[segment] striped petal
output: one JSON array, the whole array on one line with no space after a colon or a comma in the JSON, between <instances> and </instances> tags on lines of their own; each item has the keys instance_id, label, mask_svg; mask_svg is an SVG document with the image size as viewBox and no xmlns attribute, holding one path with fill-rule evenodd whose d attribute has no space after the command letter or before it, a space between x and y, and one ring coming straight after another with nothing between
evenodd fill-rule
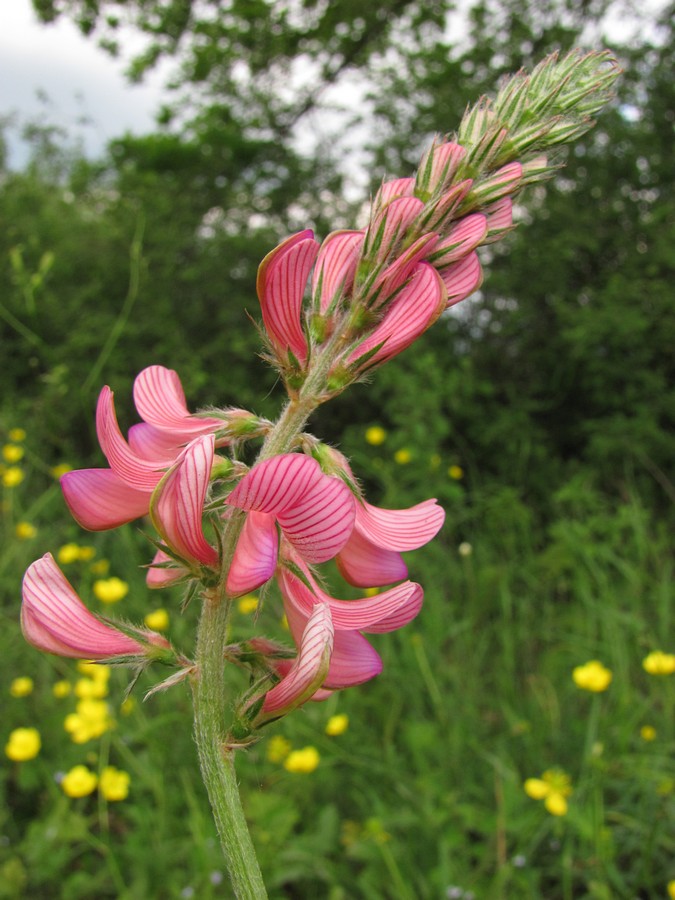
<instances>
[{"instance_id":1,"label":"striped petal","mask_svg":"<svg viewBox=\"0 0 675 900\"><path fill-rule=\"evenodd\" d=\"M368 291L371 307L376 308L381 307L390 301L414 273L420 262L426 258L434 249L439 239L438 235L434 233L426 233L419 238L379 274Z\"/></svg>"},{"instance_id":2,"label":"striped petal","mask_svg":"<svg viewBox=\"0 0 675 900\"><path fill-rule=\"evenodd\" d=\"M257 290L262 312L263 322L268 335L277 352L285 357L288 348L302 364L307 360L307 343L303 329L301 316L304 293L309 275L320 246L309 229L289 238L267 255L259 267L257 282Z\"/></svg>"},{"instance_id":3,"label":"striped petal","mask_svg":"<svg viewBox=\"0 0 675 900\"><path fill-rule=\"evenodd\" d=\"M345 546L336 557L338 568L343 578L352 585L362 588L386 585L405 579L409 573L400 553L381 548L358 532L355 528Z\"/></svg>"},{"instance_id":4,"label":"striped petal","mask_svg":"<svg viewBox=\"0 0 675 900\"><path fill-rule=\"evenodd\" d=\"M430 257L430 261L438 268L443 268L463 258L477 247L484 239L488 231L488 221L485 215L477 213L464 217L447 235L438 245Z\"/></svg>"},{"instance_id":5,"label":"striped petal","mask_svg":"<svg viewBox=\"0 0 675 900\"><path fill-rule=\"evenodd\" d=\"M334 641L334 632L329 606L323 603L318 603L314 607L305 627L300 641L298 654L286 676L266 694L263 706L263 713L269 714L284 715L308 701L322 685L328 673Z\"/></svg>"},{"instance_id":6,"label":"striped petal","mask_svg":"<svg viewBox=\"0 0 675 900\"><path fill-rule=\"evenodd\" d=\"M137 656L144 653L143 645L101 621L86 608L55 562L51 554L47 554L29 566L23 580L23 600L21 612L21 627L26 640L40 650L71 658L100 659L129 655Z\"/></svg>"},{"instance_id":7,"label":"striped petal","mask_svg":"<svg viewBox=\"0 0 675 900\"><path fill-rule=\"evenodd\" d=\"M440 271L440 275L445 285L447 292L447 308L465 299L480 287L483 275L477 254L473 252L460 261Z\"/></svg>"},{"instance_id":8,"label":"striped petal","mask_svg":"<svg viewBox=\"0 0 675 900\"><path fill-rule=\"evenodd\" d=\"M321 312L325 313L338 296L351 286L355 274L359 251L363 243L364 235L363 231L341 231L329 235L322 244L317 259L312 281L312 295L320 291L318 306Z\"/></svg>"},{"instance_id":9,"label":"striped petal","mask_svg":"<svg viewBox=\"0 0 675 900\"><path fill-rule=\"evenodd\" d=\"M376 193L373 203L373 209L379 209L397 198L413 196L415 185L415 178L408 177L391 180L383 183Z\"/></svg>"},{"instance_id":10,"label":"striped petal","mask_svg":"<svg viewBox=\"0 0 675 900\"><path fill-rule=\"evenodd\" d=\"M162 480L153 497L150 510L153 523L168 547L180 557L190 562L214 566L218 561L218 554L205 538L202 526L203 509L207 494L214 455L215 437L211 434L196 438L188 444L177 464Z\"/></svg>"},{"instance_id":11,"label":"striped petal","mask_svg":"<svg viewBox=\"0 0 675 900\"><path fill-rule=\"evenodd\" d=\"M153 589L161 589L172 585L191 574L188 569L180 565L171 557L162 550L157 550L152 563L147 570L146 581L148 588Z\"/></svg>"},{"instance_id":12,"label":"striped petal","mask_svg":"<svg viewBox=\"0 0 675 900\"><path fill-rule=\"evenodd\" d=\"M237 544L226 582L226 589L229 595L234 597L242 595L258 588L272 577L276 567L278 552L278 535L274 517L267 513L251 511L247 516L243 529Z\"/></svg>"},{"instance_id":13,"label":"striped petal","mask_svg":"<svg viewBox=\"0 0 675 900\"><path fill-rule=\"evenodd\" d=\"M364 368L369 368L394 356L410 345L434 323L446 306L446 292L442 281L435 269L427 263L420 263L415 274L388 308L383 320L347 359L347 363L358 365L358 361L381 344L380 348L363 363Z\"/></svg>"},{"instance_id":14,"label":"striped petal","mask_svg":"<svg viewBox=\"0 0 675 900\"><path fill-rule=\"evenodd\" d=\"M100 531L114 528L148 514L151 492L131 487L110 469L99 469L93 468L68 472L61 477L60 482L65 501L71 513L80 526L91 531Z\"/></svg>"},{"instance_id":15,"label":"striped petal","mask_svg":"<svg viewBox=\"0 0 675 900\"><path fill-rule=\"evenodd\" d=\"M183 441L177 440L175 434L161 430L146 423L134 424L129 430L127 438L130 447L134 454L149 461L158 461L163 464L167 459L176 457L182 448Z\"/></svg>"},{"instance_id":16,"label":"striped petal","mask_svg":"<svg viewBox=\"0 0 675 900\"><path fill-rule=\"evenodd\" d=\"M175 455L169 456L164 460L148 460L135 453L124 438L119 428L114 406L114 394L106 385L100 393L96 413L96 426L100 445L111 467L122 480L134 488L147 491L155 488L162 476L162 469L167 468L175 462Z\"/></svg>"},{"instance_id":17,"label":"striped petal","mask_svg":"<svg viewBox=\"0 0 675 900\"><path fill-rule=\"evenodd\" d=\"M215 418L204 418L193 416L188 410L184 393L179 376L175 371L158 365L154 365L146 368L139 373L134 382L133 393L136 409L143 420L156 428L173 433L180 440L188 440L199 435L209 433L222 427L222 422Z\"/></svg>"},{"instance_id":18,"label":"striped petal","mask_svg":"<svg viewBox=\"0 0 675 900\"><path fill-rule=\"evenodd\" d=\"M393 551L407 551L420 548L434 538L444 523L445 513L435 499L430 499L409 508L400 510L383 509L364 502L357 505L355 530L380 547Z\"/></svg>"}]
</instances>

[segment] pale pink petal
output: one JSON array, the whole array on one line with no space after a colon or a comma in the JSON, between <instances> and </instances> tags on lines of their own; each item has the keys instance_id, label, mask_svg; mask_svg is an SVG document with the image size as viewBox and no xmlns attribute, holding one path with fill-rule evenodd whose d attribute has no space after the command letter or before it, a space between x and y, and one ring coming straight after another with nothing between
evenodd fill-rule
<instances>
[{"instance_id":1,"label":"pale pink petal","mask_svg":"<svg viewBox=\"0 0 675 900\"><path fill-rule=\"evenodd\" d=\"M238 596L256 589L269 580L275 572L278 553L278 535L274 517L267 513L252 511L247 515L243 529L237 544L226 582L226 590L230 596Z\"/></svg>"},{"instance_id":2,"label":"pale pink petal","mask_svg":"<svg viewBox=\"0 0 675 900\"><path fill-rule=\"evenodd\" d=\"M160 430L172 432L180 441L188 440L199 435L217 430L222 424L219 419L195 417L188 410L184 393L178 374L174 371L158 365L154 365L142 370L135 379L133 391L134 401L139 414L144 421Z\"/></svg>"},{"instance_id":3,"label":"pale pink petal","mask_svg":"<svg viewBox=\"0 0 675 900\"><path fill-rule=\"evenodd\" d=\"M110 469L84 469L70 471L61 477L60 483L66 503L75 520L84 528L91 531L100 531L114 528L148 514L151 491L138 489L130 486Z\"/></svg>"},{"instance_id":4,"label":"pale pink petal","mask_svg":"<svg viewBox=\"0 0 675 900\"><path fill-rule=\"evenodd\" d=\"M418 549L435 537L442 526L445 518L445 513L435 499L429 499L412 507L399 510L383 509L364 502L357 505L355 530L382 548L398 552Z\"/></svg>"},{"instance_id":5,"label":"pale pink petal","mask_svg":"<svg viewBox=\"0 0 675 900\"><path fill-rule=\"evenodd\" d=\"M466 154L465 148L455 142L445 142L440 144L434 144L424 156L421 161L416 180L416 188L430 194L434 192L439 188L448 184L457 170L459 164Z\"/></svg>"},{"instance_id":6,"label":"pale pink petal","mask_svg":"<svg viewBox=\"0 0 675 900\"><path fill-rule=\"evenodd\" d=\"M340 231L329 235L322 244L317 258L312 281L312 295L320 289L319 309L324 314L336 297L350 287L354 278L359 251L363 243L364 235L363 231Z\"/></svg>"},{"instance_id":7,"label":"pale pink petal","mask_svg":"<svg viewBox=\"0 0 675 900\"><path fill-rule=\"evenodd\" d=\"M246 474L225 501L229 505L248 510L254 509L261 512L274 514L291 508L318 479L323 474L317 461L303 454L296 453L277 455L256 465Z\"/></svg>"},{"instance_id":8,"label":"pale pink petal","mask_svg":"<svg viewBox=\"0 0 675 900\"><path fill-rule=\"evenodd\" d=\"M148 460L133 452L122 435L118 425L114 407L114 394L106 385L100 393L96 413L96 426L100 445L111 467L121 479L131 486L140 490L153 490L161 478L163 468L168 468L175 460L175 455L169 457L165 460Z\"/></svg>"},{"instance_id":9,"label":"pale pink petal","mask_svg":"<svg viewBox=\"0 0 675 900\"><path fill-rule=\"evenodd\" d=\"M409 177L396 179L383 183L377 192L374 199L373 204L373 209L379 209L383 207L393 200L402 197L408 197L413 196L415 182L414 178Z\"/></svg>"},{"instance_id":10,"label":"pale pink petal","mask_svg":"<svg viewBox=\"0 0 675 900\"><path fill-rule=\"evenodd\" d=\"M336 633L330 667L323 685L325 689L337 690L354 686L365 683L380 674L382 670L382 661L378 653L362 635L356 632L341 631Z\"/></svg>"},{"instance_id":11,"label":"pale pink petal","mask_svg":"<svg viewBox=\"0 0 675 900\"><path fill-rule=\"evenodd\" d=\"M153 496L150 510L153 523L168 547L186 561L213 566L218 563L218 554L205 538L202 526L203 509L207 494L214 455L215 439L213 433L196 438L189 443L175 466L163 479Z\"/></svg>"},{"instance_id":12,"label":"pale pink petal","mask_svg":"<svg viewBox=\"0 0 675 900\"><path fill-rule=\"evenodd\" d=\"M163 551L158 549L149 568L147 569L146 582L149 589L161 589L172 585L179 581L186 576L190 575L190 571L186 568L178 564L175 560Z\"/></svg>"},{"instance_id":13,"label":"pale pink petal","mask_svg":"<svg viewBox=\"0 0 675 900\"><path fill-rule=\"evenodd\" d=\"M477 254L473 252L460 261L443 269L439 272L447 290L447 307L454 305L467 297L479 288L482 281L483 274Z\"/></svg>"},{"instance_id":14,"label":"pale pink petal","mask_svg":"<svg viewBox=\"0 0 675 900\"><path fill-rule=\"evenodd\" d=\"M309 275L320 246L309 229L289 238L267 255L259 267L257 282L257 289L265 328L270 339L278 352L285 355L288 348L301 363L305 362L307 355L307 344L301 317L304 293Z\"/></svg>"},{"instance_id":15,"label":"pale pink petal","mask_svg":"<svg viewBox=\"0 0 675 900\"><path fill-rule=\"evenodd\" d=\"M263 713L271 713L286 714L310 699L321 686L328 672L334 639L334 633L329 606L319 602L313 609L305 627L300 641L298 654L289 671L281 681L266 694L263 706Z\"/></svg>"},{"instance_id":16,"label":"pale pink petal","mask_svg":"<svg viewBox=\"0 0 675 900\"><path fill-rule=\"evenodd\" d=\"M364 588L391 584L406 578L408 573L407 567L399 553L379 547L360 534L355 528L345 546L335 558L341 574L346 581L355 586Z\"/></svg>"},{"instance_id":17,"label":"pale pink petal","mask_svg":"<svg viewBox=\"0 0 675 900\"><path fill-rule=\"evenodd\" d=\"M177 440L173 433L167 432L145 423L132 425L128 433L128 443L134 454L149 461L159 461L161 465L168 459L177 457L185 441Z\"/></svg>"},{"instance_id":18,"label":"pale pink petal","mask_svg":"<svg viewBox=\"0 0 675 900\"><path fill-rule=\"evenodd\" d=\"M518 162L512 162L505 165L492 174L489 178L477 184L475 193L480 197L481 206L494 202L506 195L514 193L518 188L523 178L523 165Z\"/></svg>"},{"instance_id":19,"label":"pale pink petal","mask_svg":"<svg viewBox=\"0 0 675 900\"><path fill-rule=\"evenodd\" d=\"M337 478L330 477L319 472L319 477L297 500L291 507L279 512L277 518L285 536L305 559L312 563L321 563L333 558L342 549L349 538L354 525L355 503L352 493L344 482Z\"/></svg>"},{"instance_id":20,"label":"pale pink petal","mask_svg":"<svg viewBox=\"0 0 675 900\"><path fill-rule=\"evenodd\" d=\"M444 285L435 269L427 263L420 263L415 274L390 305L382 321L374 330L347 358L347 364L357 364L365 355L381 345L364 363L364 367L368 368L394 356L410 345L434 323L446 306L446 295Z\"/></svg>"},{"instance_id":21,"label":"pale pink petal","mask_svg":"<svg viewBox=\"0 0 675 900\"><path fill-rule=\"evenodd\" d=\"M29 566L23 580L23 600L21 614L21 625L26 640L40 650L72 658L102 659L126 655L138 655L144 652L143 645L99 620L86 608L56 564L51 554L47 554Z\"/></svg>"},{"instance_id":22,"label":"pale pink petal","mask_svg":"<svg viewBox=\"0 0 675 900\"><path fill-rule=\"evenodd\" d=\"M490 242L498 240L513 228L513 202L511 197L505 197L484 209L487 220L488 228L486 242Z\"/></svg>"},{"instance_id":23,"label":"pale pink petal","mask_svg":"<svg viewBox=\"0 0 675 900\"><path fill-rule=\"evenodd\" d=\"M476 248L484 239L488 230L488 223L485 215L477 213L466 216L458 222L440 242L430 257L430 261L438 268L443 268L461 259Z\"/></svg>"},{"instance_id":24,"label":"pale pink petal","mask_svg":"<svg viewBox=\"0 0 675 900\"><path fill-rule=\"evenodd\" d=\"M376 309L388 302L413 274L418 267L420 262L432 253L439 239L438 235L434 233L427 233L420 237L374 279L372 286L368 287L366 291L371 307Z\"/></svg>"},{"instance_id":25,"label":"pale pink petal","mask_svg":"<svg viewBox=\"0 0 675 900\"><path fill-rule=\"evenodd\" d=\"M316 602L329 603L335 631L362 631L374 633L388 632L402 627L416 617L422 607L423 593L421 586L408 581L368 598L348 601L339 600L330 596L322 590L307 569L303 573L307 583L286 569L282 569L279 576L279 583L287 613L294 611L305 618L309 616Z\"/></svg>"}]
</instances>

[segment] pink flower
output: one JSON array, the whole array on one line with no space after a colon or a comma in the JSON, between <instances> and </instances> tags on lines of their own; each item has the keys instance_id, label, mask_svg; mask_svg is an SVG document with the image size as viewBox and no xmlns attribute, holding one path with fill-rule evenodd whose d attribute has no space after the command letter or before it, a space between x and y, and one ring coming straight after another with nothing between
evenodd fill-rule
<instances>
[{"instance_id":1,"label":"pink flower","mask_svg":"<svg viewBox=\"0 0 675 900\"><path fill-rule=\"evenodd\" d=\"M195 416L189 413L178 375L173 371L160 366L152 366L143 370L134 381L134 396L138 410L145 421L130 428L128 443L120 432L115 412L113 392L106 385L98 397L96 420L99 442L109 464L109 469L94 468L72 471L61 477L61 485L66 502L73 516L82 527L95 531L113 528L147 514L152 493L167 469L173 465L186 442L200 435L213 433L227 424L221 419Z\"/></svg>"},{"instance_id":2,"label":"pink flower","mask_svg":"<svg viewBox=\"0 0 675 900\"><path fill-rule=\"evenodd\" d=\"M275 571L279 549L277 523L284 540L296 550L302 559L310 563L322 563L334 557L345 545L353 528L355 513L354 497L342 480L325 475L316 461L302 454L282 454L259 463L243 478L227 499L227 505L248 511L246 521L237 545L227 581L227 591L234 596L255 589L271 578Z\"/></svg>"},{"instance_id":3,"label":"pink flower","mask_svg":"<svg viewBox=\"0 0 675 900\"><path fill-rule=\"evenodd\" d=\"M291 560L302 572L302 579L283 566L279 570L278 580L290 629L296 644L300 647L303 632L316 604L328 604L335 633L330 665L322 687L329 689L340 689L360 684L380 673L382 665L379 655L361 633L385 633L404 626L418 614L424 598L421 585L408 581L372 597L359 600L345 601L332 598L320 588L306 565L291 552Z\"/></svg>"},{"instance_id":4,"label":"pink flower","mask_svg":"<svg viewBox=\"0 0 675 900\"><path fill-rule=\"evenodd\" d=\"M339 306L342 299L350 294L355 275L359 252L363 243L364 235L363 231L339 231L331 234L324 240L318 254L312 280L312 293L315 305L321 313L326 314L335 306Z\"/></svg>"},{"instance_id":5,"label":"pink flower","mask_svg":"<svg viewBox=\"0 0 675 900\"><path fill-rule=\"evenodd\" d=\"M49 553L29 566L23 580L23 601L21 611L21 627L26 640L40 650L65 657L98 660L126 656L142 656L146 654L146 646L100 620L86 608ZM154 632L138 631L144 642L168 648L166 640Z\"/></svg>"}]
</instances>

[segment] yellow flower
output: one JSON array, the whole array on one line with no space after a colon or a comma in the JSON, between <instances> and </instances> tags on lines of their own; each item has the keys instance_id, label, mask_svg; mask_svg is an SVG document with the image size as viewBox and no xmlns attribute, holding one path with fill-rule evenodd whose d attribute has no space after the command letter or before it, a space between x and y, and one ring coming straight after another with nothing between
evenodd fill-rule
<instances>
[{"instance_id":1,"label":"yellow flower","mask_svg":"<svg viewBox=\"0 0 675 900\"><path fill-rule=\"evenodd\" d=\"M671 900L675 900L675 880L670 880L667 885L668 896Z\"/></svg>"},{"instance_id":2,"label":"yellow flower","mask_svg":"<svg viewBox=\"0 0 675 900\"><path fill-rule=\"evenodd\" d=\"M29 522L21 521L15 526L15 534L18 540L27 540L31 539L37 535L37 528Z\"/></svg>"},{"instance_id":3,"label":"yellow flower","mask_svg":"<svg viewBox=\"0 0 675 900\"><path fill-rule=\"evenodd\" d=\"M17 463L24 457L24 448L15 444L7 444L2 449L2 456L7 463Z\"/></svg>"},{"instance_id":4,"label":"yellow flower","mask_svg":"<svg viewBox=\"0 0 675 900\"><path fill-rule=\"evenodd\" d=\"M125 716L129 716L133 711L136 707L136 701L134 697L129 696L124 699L120 705L120 710L121 714Z\"/></svg>"},{"instance_id":5,"label":"yellow flower","mask_svg":"<svg viewBox=\"0 0 675 900\"><path fill-rule=\"evenodd\" d=\"M111 667L107 665L81 660L77 664L77 669L80 674L97 681L101 681L105 682L109 681L111 673Z\"/></svg>"},{"instance_id":6,"label":"yellow flower","mask_svg":"<svg viewBox=\"0 0 675 900\"><path fill-rule=\"evenodd\" d=\"M100 579L94 582L93 587L93 591L98 600L104 603L114 603L119 601L127 595L129 588L128 584L119 578L114 576L107 579Z\"/></svg>"},{"instance_id":7,"label":"yellow flower","mask_svg":"<svg viewBox=\"0 0 675 900\"><path fill-rule=\"evenodd\" d=\"M454 464L448 468L448 474L451 479L456 480L461 480L464 476L464 471L461 466Z\"/></svg>"},{"instance_id":8,"label":"yellow flower","mask_svg":"<svg viewBox=\"0 0 675 900\"><path fill-rule=\"evenodd\" d=\"M39 753L41 746L40 734L36 728L17 728L10 733L8 742L5 747L5 752L8 758L14 761L26 761L35 758Z\"/></svg>"},{"instance_id":9,"label":"yellow flower","mask_svg":"<svg viewBox=\"0 0 675 900\"><path fill-rule=\"evenodd\" d=\"M380 426L376 425L366 429L365 434L365 439L367 443L373 446L377 446L381 445L386 441L387 433L385 429Z\"/></svg>"},{"instance_id":10,"label":"yellow flower","mask_svg":"<svg viewBox=\"0 0 675 900\"><path fill-rule=\"evenodd\" d=\"M656 676L668 675L675 673L675 654L664 653L663 651L655 650L650 653L644 659L642 663L643 668L648 674Z\"/></svg>"},{"instance_id":11,"label":"yellow flower","mask_svg":"<svg viewBox=\"0 0 675 900\"><path fill-rule=\"evenodd\" d=\"M412 454L410 450L406 448L401 448L395 452L394 457L395 462L401 465L408 464L412 459Z\"/></svg>"},{"instance_id":12,"label":"yellow flower","mask_svg":"<svg viewBox=\"0 0 675 900\"><path fill-rule=\"evenodd\" d=\"M112 802L124 800L128 796L130 780L130 775L126 772L111 766L106 766L101 773L99 781L99 791L107 801Z\"/></svg>"},{"instance_id":13,"label":"yellow flower","mask_svg":"<svg viewBox=\"0 0 675 900\"><path fill-rule=\"evenodd\" d=\"M75 696L79 699L101 699L107 696L108 692L107 682L101 679L81 678L75 683L74 690Z\"/></svg>"},{"instance_id":14,"label":"yellow flower","mask_svg":"<svg viewBox=\"0 0 675 900\"><path fill-rule=\"evenodd\" d=\"M82 546L79 548L78 557L79 561L87 562L91 560L96 554L96 549L91 546Z\"/></svg>"},{"instance_id":15,"label":"yellow flower","mask_svg":"<svg viewBox=\"0 0 675 900\"><path fill-rule=\"evenodd\" d=\"M17 427L18 428L13 428L8 432L8 436L11 442L20 442L26 439L26 432L23 428Z\"/></svg>"},{"instance_id":16,"label":"yellow flower","mask_svg":"<svg viewBox=\"0 0 675 900\"><path fill-rule=\"evenodd\" d=\"M33 691L34 685L33 681L30 677L24 676L13 679L11 683L9 691L12 696L16 698L21 698L30 695Z\"/></svg>"},{"instance_id":17,"label":"yellow flower","mask_svg":"<svg viewBox=\"0 0 675 900\"><path fill-rule=\"evenodd\" d=\"M377 595L381 592L379 587L370 587L363 589L363 593L365 597L372 597Z\"/></svg>"},{"instance_id":18,"label":"yellow flower","mask_svg":"<svg viewBox=\"0 0 675 900\"><path fill-rule=\"evenodd\" d=\"M284 767L288 772L297 773L308 774L312 772L318 767L320 760L320 755L314 746L309 746L302 749L291 751L284 761Z\"/></svg>"},{"instance_id":19,"label":"yellow flower","mask_svg":"<svg viewBox=\"0 0 675 900\"><path fill-rule=\"evenodd\" d=\"M104 577L108 575L110 567L110 562L106 559L100 559L90 565L90 570L92 574Z\"/></svg>"},{"instance_id":20,"label":"yellow flower","mask_svg":"<svg viewBox=\"0 0 675 900\"><path fill-rule=\"evenodd\" d=\"M71 471L72 467L67 463L60 463L50 469L50 474L57 480L61 478L61 476Z\"/></svg>"},{"instance_id":21,"label":"yellow flower","mask_svg":"<svg viewBox=\"0 0 675 900\"><path fill-rule=\"evenodd\" d=\"M169 614L164 608L157 608L144 616L144 624L149 628L156 631L163 631L167 629L169 625Z\"/></svg>"},{"instance_id":22,"label":"yellow flower","mask_svg":"<svg viewBox=\"0 0 675 900\"><path fill-rule=\"evenodd\" d=\"M530 778L525 781L523 786L527 795L533 799L544 801L545 806L549 813L555 816L562 816L566 814L568 809L567 799L572 793L572 789L569 776L560 770L553 769L545 771L540 778Z\"/></svg>"},{"instance_id":23,"label":"yellow flower","mask_svg":"<svg viewBox=\"0 0 675 900\"><path fill-rule=\"evenodd\" d=\"M473 549L472 545L467 541L459 543L458 548L457 547L459 555L466 558L472 555Z\"/></svg>"},{"instance_id":24,"label":"yellow flower","mask_svg":"<svg viewBox=\"0 0 675 900\"><path fill-rule=\"evenodd\" d=\"M95 738L99 737L114 726L114 721L110 716L108 704L102 700L93 698L84 698L77 703L75 712L68 715L64 721L64 728L70 735L72 741L79 744L84 743Z\"/></svg>"},{"instance_id":25,"label":"yellow flower","mask_svg":"<svg viewBox=\"0 0 675 900\"><path fill-rule=\"evenodd\" d=\"M253 595L249 594L242 597L238 600L238 610L243 614L249 614L254 612L258 606L258 598Z\"/></svg>"},{"instance_id":26,"label":"yellow flower","mask_svg":"<svg viewBox=\"0 0 675 900\"><path fill-rule=\"evenodd\" d=\"M330 736L339 736L347 730L349 723L349 717L345 714L338 714L329 718L325 728L325 733Z\"/></svg>"},{"instance_id":27,"label":"yellow flower","mask_svg":"<svg viewBox=\"0 0 675 900\"><path fill-rule=\"evenodd\" d=\"M2 478L4 486L10 488L15 487L23 481L24 477L24 472L19 466L11 466L2 472Z\"/></svg>"},{"instance_id":28,"label":"yellow flower","mask_svg":"<svg viewBox=\"0 0 675 900\"><path fill-rule=\"evenodd\" d=\"M77 765L68 772L63 778L61 782L61 787L65 794L72 798L79 798L84 797L90 794L95 790L98 780L96 774L83 765Z\"/></svg>"},{"instance_id":29,"label":"yellow flower","mask_svg":"<svg viewBox=\"0 0 675 900\"><path fill-rule=\"evenodd\" d=\"M57 553L57 559L60 564L68 564L75 562L79 559L80 547L75 543L69 543L62 546Z\"/></svg>"},{"instance_id":30,"label":"yellow flower","mask_svg":"<svg viewBox=\"0 0 675 900\"><path fill-rule=\"evenodd\" d=\"M289 740L280 735L274 735L268 742L266 754L268 760L273 763L280 763L288 756L291 751L292 746Z\"/></svg>"},{"instance_id":31,"label":"yellow flower","mask_svg":"<svg viewBox=\"0 0 675 900\"><path fill-rule=\"evenodd\" d=\"M603 692L608 688L612 680L612 672L597 660L591 660L585 664L574 668L572 675L574 682L578 688L592 692Z\"/></svg>"},{"instance_id":32,"label":"yellow flower","mask_svg":"<svg viewBox=\"0 0 675 900\"><path fill-rule=\"evenodd\" d=\"M70 683L66 680L58 680L52 687L52 693L54 697L60 699L64 698L69 695L71 691L71 687Z\"/></svg>"},{"instance_id":33,"label":"yellow flower","mask_svg":"<svg viewBox=\"0 0 675 900\"><path fill-rule=\"evenodd\" d=\"M640 730L640 735L642 739L648 742L654 741L657 736L657 731L653 726L649 725L643 725Z\"/></svg>"}]
</instances>

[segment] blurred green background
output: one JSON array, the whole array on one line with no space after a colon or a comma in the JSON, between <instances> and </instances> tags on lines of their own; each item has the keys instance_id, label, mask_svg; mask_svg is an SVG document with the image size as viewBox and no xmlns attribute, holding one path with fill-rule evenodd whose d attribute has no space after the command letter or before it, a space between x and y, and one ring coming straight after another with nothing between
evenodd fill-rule
<instances>
[{"instance_id":1,"label":"blurred green background","mask_svg":"<svg viewBox=\"0 0 675 900\"><path fill-rule=\"evenodd\" d=\"M91 590L100 576L119 576L131 588L113 612L136 621L158 606L168 611L170 635L189 652L195 614L169 592L148 597L142 568L151 551L135 525L114 534L84 535L67 516L53 468L101 465L92 415L102 383L114 388L123 428L133 423L130 388L137 371L155 362L179 371L192 409L208 404L241 406L274 417L283 396L258 354L255 270L264 255L289 232L312 226L320 239L333 229L364 224L364 202L383 177L408 176L434 133L452 133L467 103L494 89L502 75L534 64L551 50L604 46L603 22L645 25L613 49L625 69L616 103L569 153L557 178L522 199L516 232L483 257L487 275L480 292L445 316L411 349L318 413L311 428L348 455L374 503L401 508L435 495L447 510L446 526L433 545L410 556L411 575L425 586L425 608L408 629L376 639L386 670L375 682L293 715L258 745L238 762L242 791L273 898L626 898L675 897L674 675L647 672L641 663L653 650L673 651L672 572L674 387L673 7L638 11L608 0L485 1L464 5L459 31L449 2L334 3L249 0L32 0L44 22L67 15L106 52L119 52L134 31L145 37L129 73L135 79L165 57L174 63L174 90L150 135L116 137L100 159L87 159L69 134L46 121L6 124L2 148L18 126L31 154L18 170L0 151L0 383L3 494L0 562L3 746L16 727L38 728L43 748L32 760L4 759L0 775L0 898L204 898L230 896L192 745L189 696L183 687L140 703L145 680L122 711L126 673L113 672L108 698L110 720L101 735L76 743L63 726L77 698L52 695L55 682L82 680L74 664L43 657L23 644L17 623L22 572L35 557L73 542L96 552L75 553L64 569L94 610L108 612ZM60 778L79 763L98 773L109 763L131 774L128 798L68 797ZM523 790L524 780L558 768L572 779L566 815L554 816ZM595 658L614 674L605 691L579 689L571 671ZM318 766L290 772L285 752L310 746L319 752ZM350 721L341 735L326 734L326 723L338 713ZM278 629L279 607L271 596L263 614ZM251 613L243 610L233 628L251 629ZM16 686L18 677L31 677L32 691Z\"/></svg>"}]
</instances>

